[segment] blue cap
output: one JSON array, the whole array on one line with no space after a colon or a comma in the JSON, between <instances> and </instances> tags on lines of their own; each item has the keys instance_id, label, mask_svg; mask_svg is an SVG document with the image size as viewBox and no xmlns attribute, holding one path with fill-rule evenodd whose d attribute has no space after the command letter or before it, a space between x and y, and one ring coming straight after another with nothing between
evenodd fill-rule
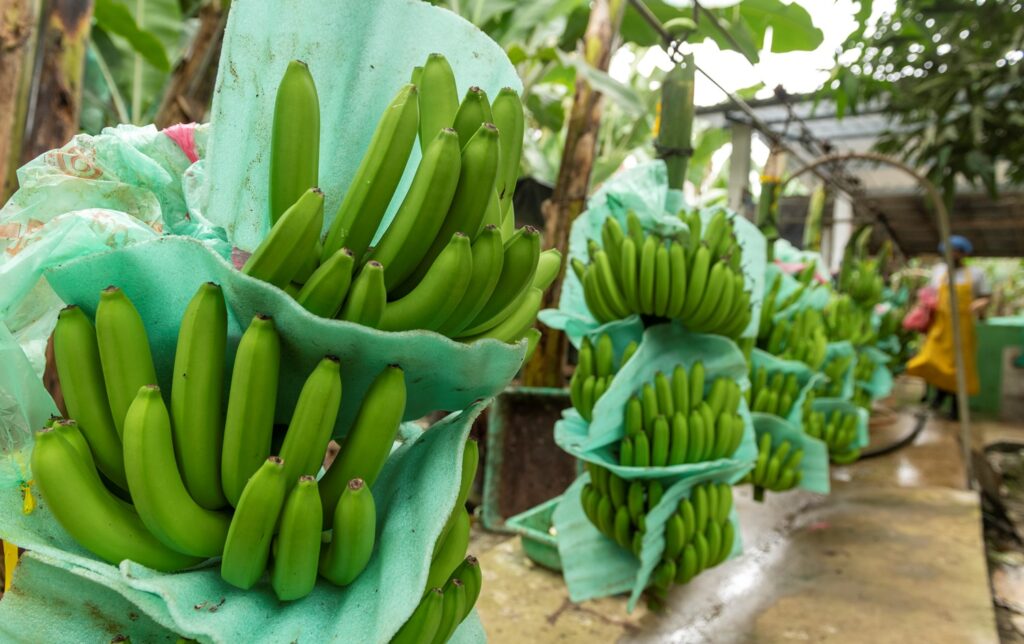
<instances>
[{"instance_id":1,"label":"blue cap","mask_svg":"<svg viewBox=\"0 0 1024 644\"><path fill-rule=\"evenodd\" d=\"M961 235L951 235L949 239L952 249L968 255L973 254L973 246L967 238ZM944 251L944 244L940 243L938 248L940 253Z\"/></svg>"}]
</instances>

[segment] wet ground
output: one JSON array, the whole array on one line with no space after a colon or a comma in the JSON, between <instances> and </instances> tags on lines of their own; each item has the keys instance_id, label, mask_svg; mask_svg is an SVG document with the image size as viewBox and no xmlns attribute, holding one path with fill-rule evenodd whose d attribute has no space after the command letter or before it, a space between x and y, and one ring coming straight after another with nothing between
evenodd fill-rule
<instances>
[{"instance_id":1,"label":"wet ground","mask_svg":"<svg viewBox=\"0 0 1024 644\"><path fill-rule=\"evenodd\" d=\"M895 452L833 470L833 492L825 497L798 492L769 496L764 504L753 503L748 489L737 492L737 503L745 546L744 555L702 574L670 594L666 613L656 616L642 607L627 616L624 597L616 597L575 605L570 602L560 576L536 566L525 557L518 537L479 534L471 548L482 560L486 587L478 605L490 642L863 642L999 642L986 559L979 494L964 490L965 475L954 422L930 418L913 444ZM881 413L873 417L872 448L896 442L914 428L915 417L908 413ZM988 433L1022 439L1024 427L981 423ZM1023 582L1012 569L1004 574L1003 584L1014 589Z\"/></svg>"}]
</instances>

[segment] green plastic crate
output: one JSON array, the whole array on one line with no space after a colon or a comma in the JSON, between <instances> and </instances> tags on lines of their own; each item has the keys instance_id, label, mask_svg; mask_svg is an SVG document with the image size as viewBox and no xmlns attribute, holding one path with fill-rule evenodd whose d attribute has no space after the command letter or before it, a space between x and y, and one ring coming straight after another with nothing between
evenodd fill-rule
<instances>
[{"instance_id":1,"label":"green plastic crate","mask_svg":"<svg viewBox=\"0 0 1024 644\"><path fill-rule=\"evenodd\" d=\"M551 533L553 512L562 498L561 495L506 520L505 526L513 532L521 536L524 552L533 561L539 565L554 571L561 571L562 567L557 544L557 536Z\"/></svg>"}]
</instances>

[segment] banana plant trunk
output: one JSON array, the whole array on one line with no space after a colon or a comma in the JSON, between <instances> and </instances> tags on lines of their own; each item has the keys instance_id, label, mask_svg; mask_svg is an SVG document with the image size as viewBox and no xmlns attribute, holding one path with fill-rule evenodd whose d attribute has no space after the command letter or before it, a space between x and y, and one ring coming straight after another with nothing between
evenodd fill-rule
<instances>
[{"instance_id":1,"label":"banana plant trunk","mask_svg":"<svg viewBox=\"0 0 1024 644\"><path fill-rule=\"evenodd\" d=\"M205 120L211 103L224 33L228 15L228 3L221 1L215 1L203 5L199 12L199 27L186 52L178 62L172 74L154 120L155 125L161 129L178 123L201 122Z\"/></svg>"},{"instance_id":2,"label":"banana plant trunk","mask_svg":"<svg viewBox=\"0 0 1024 644\"><path fill-rule=\"evenodd\" d=\"M62 146L79 131L79 120L86 53L91 26L93 7L93 0L50 0L40 23L40 34L23 140L19 163L25 163L48 150Z\"/></svg>"},{"instance_id":3,"label":"banana plant trunk","mask_svg":"<svg viewBox=\"0 0 1024 644\"><path fill-rule=\"evenodd\" d=\"M660 102L661 110L656 145L658 157L664 160L667 170L668 187L681 191L685 181L688 163L692 153L692 130L694 115L694 63L692 54L687 54L681 63L668 72L663 82Z\"/></svg>"},{"instance_id":4,"label":"banana plant trunk","mask_svg":"<svg viewBox=\"0 0 1024 644\"><path fill-rule=\"evenodd\" d=\"M542 206L546 226L545 247L558 249L564 258L568 258L568 239L570 227L577 216L584 210L596 153L597 138L602 110L602 94L578 74L576 80L574 101L570 116L560 168L553 194ZM619 29L627 0L593 0L588 23L582 42L581 53L587 64L606 72L617 43ZM564 387L563 367L567 346L566 336L561 332L545 328L532 358L525 367L523 377L524 385L538 387ZM567 261L563 261L559 275L552 287L545 293L541 309L557 307Z\"/></svg>"},{"instance_id":5,"label":"banana plant trunk","mask_svg":"<svg viewBox=\"0 0 1024 644\"><path fill-rule=\"evenodd\" d=\"M37 26L42 0L0 0L0 205L5 201L16 188L15 171L20 164L22 143L34 55L36 50Z\"/></svg>"}]
</instances>

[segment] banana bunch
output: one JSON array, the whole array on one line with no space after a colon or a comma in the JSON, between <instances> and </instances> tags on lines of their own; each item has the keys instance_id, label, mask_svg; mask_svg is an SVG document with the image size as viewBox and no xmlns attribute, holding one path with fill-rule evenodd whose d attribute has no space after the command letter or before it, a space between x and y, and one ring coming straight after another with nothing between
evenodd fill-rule
<instances>
[{"instance_id":1,"label":"banana bunch","mask_svg":"<svg viewBox=\"0 0 1024 644\"><path fill-rule=\"evenodd\" d=\"M825 359L828 341L821 314L813 309L802 309L790 320L780 320L772 324L770 333L758 343L760 348L774 355L787 359L801 361L816 371Z\"/></svg>"},{"instance_id":2,"label":"banana bunch","mask_svg":"<svg viewBox=\"0 0 1024 644\"><path fill-rule=\"evenodd\" d=\"M711 219L702 238L700 213L682 211L679 216L689 226L689 235L674 240L644 231L638 218L633 212L627 213L627 230L623 231L616 218L610 217L602 224L601 245L591 239L588 250L589 264L575 259L571 266L583 287L587 307L599 322L603 323L637 314L656 319L680 319L690 330L736 337L745 329L750 319L750 293L746 289L741 267L742 251L725 211L718 211Z\"/></svg>"},{"instance_id":3,"label":"banana bunch","mask_svg":"<svg viewBox=\"0 0 1024 644\"><path fill-rule=\"evenodd\" d=\"M776 371L769 379L767 368L759 367L752 372L751 377L752 387L746 392L751 411L773 414L782 417L787 417L799 395L800 387L796 374L785 374Z\"/></svg>"},{"instance_id":4,"label":"banana bunch","mask_svg":"<svg viewBox=\"0 0 1024 644\"><path fill-rule=\"evenodd\" d=\"M414 612L394 637L392 643L446 642L473 608L481 590L481 575L476 557L466 555L469 542L471 522L465 504L478 467L478 444L471 440L466 443L462 459L460 485L454 506L435 544L427 577L426 592Z\"/></svg>"},{"instance_id":5,"label":"banana bunch","mask_svg":"<svg viewBox=\"0 0 1024 644\"><path fill-rule=\"evenodd\" d=\"M612 338L607 334L602 334L595 343L585 336L580 350L576 369L570 381L570 398L573 406L586 421L591 422L593 407L611 383L613 377L632 356L639 346L634 340L625 349L616 366Z\"/></svg>"},{"instance_id":6,"label":"banana bunch","mask_svg":"<svg viewBox=\"0 0 1024 644\"><path fill-rule=\"evenodd\" d=\"M849 463L855 461L859 456L860 450L852 446L857 434L857 426L858 418L856 414L843 412L837 410L826 414L820 411L812 411L804 417L804 429L807 434L826 443L831 459L838 463Z\"/></svg>"},{"instance_id":7,"label":"banana bunch","mask_svg":"<svg viewBox=\"0 0 1024 644\"><path fill-rule=\"evenodd\" d=\"M101 293L94 324L77 305L62 309L54 333L55 362L70 419L57 421L39 431L32 458L34 476L41 493L60 524L85 548L114 565L127 558L160 571L177 571L220 555L222 578L241 588L251 588L270 566L270 583L281 600L297 599L310 593L318 574L338 585L350 583L370 560L376 528L375 510L369 488L391 450L405 407L405 379L400 367L387 367L370 386L335 464L319 484L315 481L334 429L342 394L340 363L333 355L324 357L305 380L277 455L271 455L282 343L271 317L257 314L239 341L229 388L225 388L227 310L219 285L203 283L183 313L175 352L170 393L166 400L157 380L145 327L135 306L120 288L109 287ZM320 550L324 526L333 526L332 540Z\"/></svg>"},{"instance_id":8,"label":"banana bunch","mask_svg":"<svg viewBox=\"0 0 1024 644\"><path fill-rule=\"evenodd\" d=\"M441 586L431 588L420 601L413 613L392 639L390 644L441 644L449 640L457 628L472 610L480 593L482 582L482 577L478 560L470 554L459 565Z\"/></svg>"},{"instance_id":9,"label":"banana bunch","mask_svg":"<svg viewBox=\"0 0 1024 644\"><path fill-rule=\"evenodd\" d=\"M880 260L876 258L851 258L854 263L850 270L842 272L839 287L841 291L850 295L856 303L868 309L881 300L884 284L880 268Z\"/></svg>"},{"instance_id":10,"label":"banana bunch","mask_svg":"<svg viewBox=\"0 0 1024 644\"><path fill-rule=\"evenodd\" d=\"M723 483L706 483L694 487L688 499L681 500L677 510L667 520L665 528L665 546L661 561L654 570L651 581L655 595L663 595L672 583L685 584L700 572L724 561L732 550L736 530L729 518L733 502L731 485ZM639 558L646 529L646 516L660 501L664 491L662 484L655 480L623 480L608 470L588 463L591 480L581 490L581 504L588 519L600 532Z\"/></svg>"},{"instance_id":11,"label":"banana bunch","mask_svg":"<svg viewBox=\"0 0 1024 644\"><path fill-rule=\"evenodd\" d=\"M856 346L874 343L876 333L872 327L869 311L861 307L848 295L839 295L831 298L823 311L823 317L829 341L849 341Z\"/></svg>"},{"instance_id":12,"label":"banana bunch","mask_svg":"<svg viewBox=\"0 0 1024 644\"><path fill-rule=\"evenodd\" d=\"M513 344L530 334L544 292L559 275L562 259L557 250L540 251L540 232L529 226L516 230L512 197L519 171L524 129L524 111L517 93L506 87L491 102L480 88L470 87L460 102L452 69L441 54L431 54L412 82L402 87L384 112L324 238L323 193L318 189L319 105L315 84L307 67L297 60L289 65L278 88L274 114L270 169L270 231L242 268L244 273L282 288L314 316L336 318L387 331L426 329L466 342L490 337ZM370 246L390 205L418 136L423 153L408 191L374 248Z\"/></svg>"},{"instance_id":13,"label":"banana bunch","mask_svg":"<svg viewBox=\"0 0 1024 644\"><path fill-rule=\"evenodd\" d=\"M705 388L705 372L702 362L696 362L688 373L683 365L677 365L670 379L661 372L656 373L653 383L646 383L628 400L624 415L625 434L619 446L619 460L621 465L629 467L660 467L728 458L735 452L742 440L745 424L738 411L741 393L738 383L728 378L717 378Z\"/></svg>"},{"instance_id":14,"label":"banana bunch","mask_svg":"<svg viewBox=\"0 0 1024 644\"><path fill-rule=\"evenodd\" d=\"M821 370L828 379L815 385L814 391L823 397L836 398L841 397L844 384L844 376L849 368L852 361L852 356L846 355L836 356L824 363Z\"/></svg>"},{"instance_id":15,"label":"banana bunch","mask_svg":"<svg viewBox=\"0 0 1024 644\"><path fill-rule=\"evenodd\" d=\"M783 492L794 488L800 483L802 476L800 465L804 454L802 449L795 449L789 440L781 440L774 444L771 433L766 432L759 438L758 453L755 467L743 480L754 485L754 499L762 502L765 489L775 492Z\"/></svg>"},{"instance_id":16,"label":"banana bunch","mask_svg":"<svg viewBox=\"0 0 1024 644\"><path fill-rule=\"evenodd\" d=\"M859 383L856 383L854 389L854 393L851 400L857 406L870 411L872 406L873 399L870 391Z\"/></svg>"},{"instance_id":17,"label":"banana bunch","mask_svg":"<svg viewBox=\"0 0 1024 644\"><path fill-rule=\"evenodd\" d=\"M785 310L797 302L801 298L811 285L814 276L815 264L811 263L802 270L796 277L800 285L784 298L779 295L783 281L783 276L778 272L766 292L762 305L758 333L758 340L767 341L774 328L773 318L778 313Z\"/></svg>"},{"instance_id":18,"label":"banana bunch","mask_svg":"<svg viewBox=\"0 0 1024 644\"><path fill-rule=\"evenodd\" d=\"M866 382L871 380L877 366L870 356L864 352L860 352L857 357L856 363L854 369L854 377L856 382Z\"/></svg>"}]
</instances>

